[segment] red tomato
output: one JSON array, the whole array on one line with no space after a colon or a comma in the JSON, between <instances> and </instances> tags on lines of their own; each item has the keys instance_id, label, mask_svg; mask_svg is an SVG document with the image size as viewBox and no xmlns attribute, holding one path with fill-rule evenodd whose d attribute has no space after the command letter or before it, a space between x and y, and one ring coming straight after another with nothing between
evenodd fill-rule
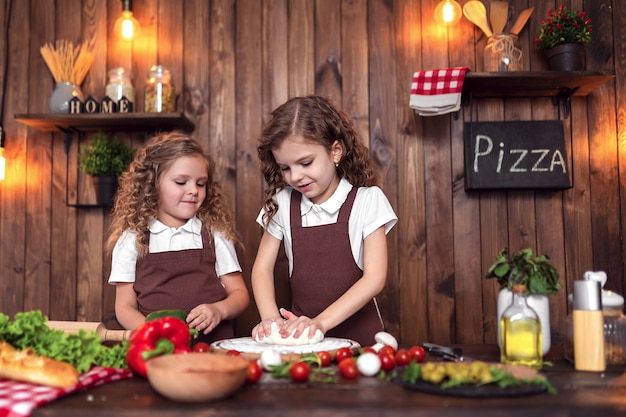
<instances>
[{"instance_id":1,"label":"red tomato","mask_svg":"<svg viewBox=\"0 0 626 417\"><path fill-rule=\"evenodd\" d=\"M337 363L339 363L344 359L353 357L353 353L351 349L346 347L343 347L338 349L335 355L335 359Z\"/></svg>"},{"instance_id":2,"label":"red tomato","mask_svg":"<svg viewBox=\"0 0 626 417\"><path fill-rule=\"evenodd\" d=\"M324 367L329 367L332 362L332 357L330 353L326 351L321 351L317 353L317 355L320 360L321 366Z\"/></svg>"},{"instance_id":3,"label":"red tomato","mask_svg":"<svg viewBox=\"0 0 626 417\"><path fill-rule=\"evenodd\" d=\"M402 366L407 365L411 362L412 358L412 357L409 351L405 349L399 349L396 353L395 357L396 363L398 366Z\"/></svg>"},{"instance_id":4,"label":"red tomato","mask_svg":"<svg viewBox=\"0 0 626 417\"><path fill-rule=\"evenodd\" d=\"M263 372L261 368L256 361L249 361L247 374L246 378L246 382L252 384L253 384L259 381L261 377Z\"/></svg>"},{"instance_id":5,"label":"red tomato","mask_svg":"<svg viewBox=\"0 0 626 417\"><path fill-rule=\"evenodd\" d=\"M207 343L201 342L197 342L193 347L193 352L208 352L210 349L209 345Z\"/></svg>"},{"instance_id":6,"label":"red tomato","mask_svg":"<svg viewBox=\"0 0 626 417\"><path fill-rule=\"evenodd\" d=\"M410 353L412 358L416 360L416 362L420 363L424 361L426 354L425 349L421 346L412 346L409 350Z\"/></svg>"},{"instance_id":7,"label":"red tomato","mask_svg":"<svg viewBox=\"0 0 626 417\"><path fill-rule=\"evenodd\" d=\"M385 352L390 354L395 357L396 351L393 347L388 345L384 345L379 351L379 353L381 352Z\"/></svg>"},{"instance_id":8,"label":"red tomato","mask_svg":"<svg viewBox=\"0 0 626 417\"><path fill-rule=\"evenodd\" d=\"M290 367L290 374L293 381L298 382L303 382L307 381L311 372L311 369L308 363L301 361L303 362L298 362L294 364Z\"/></svg>"},{"instance_id":9,"label":"red tomato","mask_svg":"<svg viewBox=\"0 0 626 417\"><path fill-rule=\"evenodd\" d=\"M338 367L340 374L346 379L351 379L349 380L355 379L359 376L359 372L357 367L356 362L352 357L347 357L349 358L345 358L339 362Z\"/></svg>"},{"instance_id":10,"label":"red tomato","mask_svg":"<svg viewBox=\"0 0 626 417\"><path fill-rule=\"evenodd\" d=\"M366 346L361 349L362 353L369 352L374 353L378 353L370 346Z\"/></svg>"},{"instance_id":11,"label":"red tomato","mask_svg":"<svg viewBox=\"0 0 626 417\"><path fill-rule=\"evenodd\" d=\"M395 357L387 352L379 352L378 355L381 361L381 370L385 371L386 372L390 371L394 369L396 364Z\"/></svg>"},{"instance_id":12,"label":"red tomato","mask_svg":"<svg viewBox=\"0 0 626 417\"><path fill-rule=\"evenodd\" d=\"M226 355L231 356L240 356L241 353L239 351L235 350L228 350L226 353Z\"/></svg>"}]
</instances>

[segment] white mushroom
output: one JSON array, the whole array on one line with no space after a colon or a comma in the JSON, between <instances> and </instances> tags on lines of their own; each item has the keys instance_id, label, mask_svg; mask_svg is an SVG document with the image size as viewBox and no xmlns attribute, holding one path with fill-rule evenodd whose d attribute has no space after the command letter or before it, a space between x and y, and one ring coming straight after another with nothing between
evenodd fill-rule
<instances>
[{"instance_id":1,"label":"white mushroom","mask_svg":"<svg viewBox=\"0 0 626 417\"><path fill-rule=\"evenodd\" d=\"M395 337L389 333L385 332L379 332L375 334L375 339L376 343L372 347L376 353L384 346L391 346L394 350L398 350L398 343Z\"/></svg>"}]
</instances>

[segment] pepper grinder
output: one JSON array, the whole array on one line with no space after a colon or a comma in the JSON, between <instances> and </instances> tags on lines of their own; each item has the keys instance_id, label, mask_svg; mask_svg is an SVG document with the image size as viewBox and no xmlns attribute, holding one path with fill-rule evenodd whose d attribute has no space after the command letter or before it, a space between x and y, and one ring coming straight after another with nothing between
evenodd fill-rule
<instances>
[{"instance_id":1,"label":"pepper grinder","mask_svg":"<svg viewBox=\"0 0 626 417\"><path fill-rule=\"evenodd\" d=\"M574 354L575 369L583 371L596 371L601 372L606 369L604 342L604 319L602 310L601 295L601 283L594 280L575 280L573 290L573 320Z\"/></svg>"}]
</instances>

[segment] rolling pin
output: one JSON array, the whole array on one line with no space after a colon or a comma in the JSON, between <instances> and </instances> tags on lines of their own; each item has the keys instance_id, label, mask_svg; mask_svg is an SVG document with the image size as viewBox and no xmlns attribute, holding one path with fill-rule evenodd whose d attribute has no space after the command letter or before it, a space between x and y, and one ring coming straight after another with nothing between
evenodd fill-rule
<instances>
[{"instance_id":1,"label":"rolling pin","mask_svg":"<svg viewBox=\"0 0 626 417\"><path fill-rule=\"evenodd\" d=\"M102 322L89 322L67 321L52 321L48 320L47 325L52 329L61 330L66 333L75 334L82 329L88 332L94 331L103 342L114 342L128 340L131 332L130 330L108 330Z\"/></svg>"}]
</instances>

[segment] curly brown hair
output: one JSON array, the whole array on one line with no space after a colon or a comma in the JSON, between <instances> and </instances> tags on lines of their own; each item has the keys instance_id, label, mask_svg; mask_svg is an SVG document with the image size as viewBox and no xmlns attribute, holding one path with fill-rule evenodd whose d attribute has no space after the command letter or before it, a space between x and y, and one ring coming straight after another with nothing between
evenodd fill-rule
<instances>
[{"instance_id":1,"label":"curly brown hair","mask_svg":"<svg viewBox=\"0 0 626 417\"><path fill-rule=\"evenodd\" d=\"M272 152L280 146L286 138L293 136L299 136L310 142L322 145L330 152L334 142L338 140L343 149L343 156L337 167L337 174L340 178L344 178L356 187L377 185L376 174L370 161L369 150L361 141L352 121L347 114L328 99L320 96L305 96L292 98L271 112L272 119L266 125L258 141L257 150L263 176L268 186L265 192L263 223L267 225L279 209L272 197L287 185Z\"/></svg>"},{"instance_id":2,"label":"curly brown hair","mask_svg":"<svg viewBox=\"0 0 626 417\"><path fill-rule=\"evenodd\" d=\"M155 135L146 146L137 151L128 169L120 176L118 193L116 193L112 215L111 232L106 245L109 254L125 230L136 232L136 247L140 257L148 253L147 239L149 232L149 224L157 218L159 198L159 182L163 173L180 157L191 156L200 156L205 160L208 172L208 179L206 185L206 196L196 215L202 222L209 232L219 231L236 245L240 244L231 215L225 203L220 184L217 180L215 170L216 166L211 156L203 150L201 145L185 133L177 131Z\"/></svg>"}]
</instances>

